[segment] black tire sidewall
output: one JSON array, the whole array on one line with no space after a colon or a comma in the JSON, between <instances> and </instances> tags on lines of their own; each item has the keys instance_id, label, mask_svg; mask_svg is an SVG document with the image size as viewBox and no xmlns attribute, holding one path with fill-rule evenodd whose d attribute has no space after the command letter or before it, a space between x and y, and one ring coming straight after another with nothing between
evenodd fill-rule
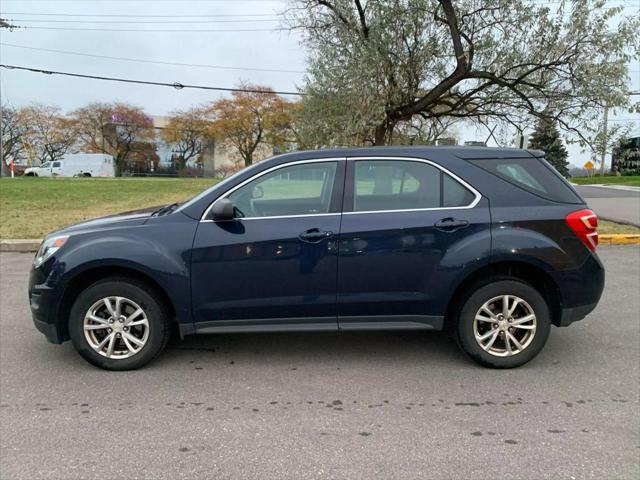
<instances>
[{"instance_id":1,"label":"black tire sidewall","mask_svg":"<svg viewBox=\"0 0 640 480\"><path fill-rule=\"evenodd\" d=\"M77 351L85 360L98 367L110 370L130 370L142 367L153 359L162 351L168 338L168 330L167 319L161 304L156 298L153 291L144 285L122 280L106 280L97 283L84 290L77 298L71 310L69 320L69 333L72 343ZM149 336L146 343L140 352L126 359L110 359L99 354L88 343L84 334L83 324L86 313L93 304L99 300L110 296L119 296L127 298L138 304L144 311L149 322Z\"/></svg>"},{"instance_id":2,"label":"black tire sidewall","mask_svg":"<svg viewBox=\"0 0 640 480\"><path fill-rule=\"evenodd\" d=\"M547 340L550 331L551 321L549 306L540 293L533 287L523 282L516 280L502 280L487 284L476 289L467 299L461 308L456 330L456 337L463 351L475 361L481 365L493 368L512 368L520 366L528 362L537 355L544 346ZM500 295L512 295L520 297L528 303L535 313L537 322L535 336L531 343L520 353L507 357L500 357L494 356L483 350L476 341L473 331L473 323L476 313L485 302Z\"/></svg>"}]
</instances>

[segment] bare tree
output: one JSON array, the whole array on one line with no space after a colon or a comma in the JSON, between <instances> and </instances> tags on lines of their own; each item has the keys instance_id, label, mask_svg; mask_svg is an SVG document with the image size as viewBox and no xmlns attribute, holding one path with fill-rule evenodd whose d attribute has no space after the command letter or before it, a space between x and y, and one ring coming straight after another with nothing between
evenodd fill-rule
<instances>
[{"instance_id":1,"label":"bare tree","mask_svg":"<svg viewBox=\"0 0 640 480\"><path fill-rule=\"evenodd\" d=\"M9 160L16 160L22 157L25 148L24 143L24 138L27 131L27 127L25 123L22 119L19 110L7 105L3 105L1 109L2 113L1 129L2 153L2 157L0 161L3 175L7 173L7 164Z\"/></svg>"},{"instance_id":2,"label":"bare tree","mask_svg":"<svg viewBox=\"0 0 640 480\"><path fill-rule=\"evenodd\" d=\"M22 122L26 128L25 137L38 159L40 163L58 160L68 153L76 141L76 138L72 122L63 116L60 108L54 105L40 104L34 104L22 109L20 113Z\"/></svg>"}]
</instances>

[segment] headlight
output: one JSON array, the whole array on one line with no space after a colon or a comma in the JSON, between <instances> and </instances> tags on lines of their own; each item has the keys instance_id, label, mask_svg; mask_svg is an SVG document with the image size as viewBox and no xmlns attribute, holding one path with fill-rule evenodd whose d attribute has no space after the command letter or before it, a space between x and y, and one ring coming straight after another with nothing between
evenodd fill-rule
<instances>
[{"instance_id":1,"label":"headlight","mask_svg":"<svg viewBox=\"0 0 640 480\"><path fill-rule=\"evenodd\" d=\"M63 236L57 236L46 238L41 245L35 257L33 265L36 269L41 265L65 244L69 237L67 234Z\"/></svg>"}]
</instances>

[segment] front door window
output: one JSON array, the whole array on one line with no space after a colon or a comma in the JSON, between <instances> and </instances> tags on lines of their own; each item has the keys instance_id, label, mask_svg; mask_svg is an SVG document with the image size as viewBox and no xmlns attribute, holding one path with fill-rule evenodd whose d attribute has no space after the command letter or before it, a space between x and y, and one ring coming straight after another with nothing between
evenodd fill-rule
<instances>
[{"instance_id":1,"label":"front door window","mask_svg":"<svg viewBox=\"0 0 640 480\"><path fill-rule=\"evenodd\" d=\"M243 218L308 215L329 213L330 211L334 180L338 162L314 162L284 167L265 174L253 180L231 193L228 197L233 203L236 217Z\"/></svg>"}]
</instances>

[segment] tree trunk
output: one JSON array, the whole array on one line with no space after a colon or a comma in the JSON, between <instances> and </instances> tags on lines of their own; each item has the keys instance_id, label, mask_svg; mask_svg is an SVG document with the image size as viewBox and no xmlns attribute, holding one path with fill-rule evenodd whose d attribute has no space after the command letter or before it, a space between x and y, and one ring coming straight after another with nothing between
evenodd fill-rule
<instances>
[{"instance_id":1,"label":"tree trunk","mask_svg":"<svg viewBox=\"0 0 640 480\"><path fill-rule=\"evenodd\" d=\"M122 161L114 158L114 173L116 177L118 177L122 176Z\"/></svg>"},{"instance_id":2,"label":"tree trunk","mask_svg":"<svg viewBox=\"0 0 640 480\"><path fill-rule=\"evenodd\" d=\"M388 119L376 127L374 135L374 146L382 146L386 145L388 141L390 141L394 127L395 127L395 122L389 121Z\"/></svg>"},{"instance_id":3,"label":"tree trunk","mask_svg":"<svg viewBox=\"0 0 640 480\"><path fill-rule=\"evenodd\" d=\"M376 127L375 131L374 142L374 146L381 146L385 145L386 139L387 127L387 123L385 122Z\"/></svg>"},{"instance_id":4,"label":"tree trunk","mask_svg":"<svg viewBox=\"0 0 640 480\"><path fill-rule=\"evenodd\" d=\"M244 157L245 168L253 164L253 158L252 153L247 153Z\"/></svg>"},{"instance_id":5,"label":"tree trunk","mask_svg":"<svg viewBox=\"0 0 640 480\"><path fill-rule=\"evenodd\" d=\"M184 171L186 167L186 163L187 163L184 157L182 155L178 160L178 176L181 177L184 175Z\"/></svg>"}]
</instances>

